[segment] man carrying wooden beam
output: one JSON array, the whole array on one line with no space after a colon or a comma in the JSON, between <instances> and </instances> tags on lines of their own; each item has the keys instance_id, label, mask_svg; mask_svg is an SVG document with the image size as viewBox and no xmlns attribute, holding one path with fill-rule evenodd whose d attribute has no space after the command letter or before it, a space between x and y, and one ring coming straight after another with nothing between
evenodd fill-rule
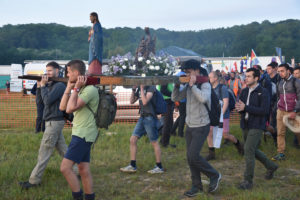
<instances>
[{"instance_id":1,"label":"man carrying wooden beam","mask_svg":"<svg viewBox=\"0 0 300 200\"><path fill-rule=\"evenodd\" d=\"M155 86L147 86L141 85L137 90L137 87L133 87L130 99L130 103L133 104L138 100L140 105L140 117L138 121L130 139L130 157L131 161L129 165L120 169L122 172L133 173L137 171L136 159L137 147L137 143L138 139L142 137L145 134L147 134L152 145L153 146L156 160L156 164L154 168L147 172L151 174L163 173L164 171L161 161L161 151L160 146L158 140L158 129L157 125L158 121L154 108L152 98L157 91Z\"/></svg>"},{"instance_id":2,"label":"man carrying wooden beam","mask_svg":"<svg viewBox=\"0 0 300 200\"><path fill-rule=\"evenodd\" d=\"M179 90L180 86L179 84L176 84L174 89L172 93L172 101L179 101L185 98L187 99L186 108L186 135L185 133L187 148L187 158L191 173L192 182L192 186L190 190L185 192L184 195L188 197L192 197L197 195L203 191L203 187L201 179L201 173L205 174L210 180L209 188L208 192L214 192L218 188L219 182L221 178L221 174L208 163L200 154L203 145L209 133L210 127L209 109L211 109L211 85L207 82L197 86L196 82L197 78L195 77L200 75L207 76L207 72L204 68L200 67L200 62L196 60L193 59L183 62L181 67L185 72L190 79L189 83L181 90ZM207 105L208 109L204 106Z\"/></svg>"}]
</instances>

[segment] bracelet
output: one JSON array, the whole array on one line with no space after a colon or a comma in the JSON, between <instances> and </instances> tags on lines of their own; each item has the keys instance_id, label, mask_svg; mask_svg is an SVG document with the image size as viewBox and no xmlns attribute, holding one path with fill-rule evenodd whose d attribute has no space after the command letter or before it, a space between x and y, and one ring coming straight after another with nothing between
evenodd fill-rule
<instances>
[{"instance_id":1,"label":"bracelet","mask_svg":"<svg viewBox=\"0 0 300 200\"><path fill-rule=\"evenodd\" d=\"M80 90L79 88L75 88L74 86L73 91L78 93Z\"/></svg>"}]
</instances>

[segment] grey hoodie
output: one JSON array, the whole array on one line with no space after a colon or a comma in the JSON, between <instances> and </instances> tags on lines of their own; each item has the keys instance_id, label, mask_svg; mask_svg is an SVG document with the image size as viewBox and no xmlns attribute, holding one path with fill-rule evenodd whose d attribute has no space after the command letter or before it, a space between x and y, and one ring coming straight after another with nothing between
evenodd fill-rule
<instances>
[{"instance_id":1,"label":"grey hoodie","mask_svg":"<svg viewBox=\"0 0 300 200\"><path fill-rule=\"evenodd\" d=\"M183 89L179 91L179 90L180 89L175 87L172 93L172 101L179 101L185 98L187 99L186 106L186 124L190 127L202 127L208 125L210 122L209 115L207 110L205 106L205 102L208 106L210 110L211 106L211 87L210 83L203 83L200 88L202 89L199 89L196 84L191 87L187 84Z\"/></svg>"}]
</instances>

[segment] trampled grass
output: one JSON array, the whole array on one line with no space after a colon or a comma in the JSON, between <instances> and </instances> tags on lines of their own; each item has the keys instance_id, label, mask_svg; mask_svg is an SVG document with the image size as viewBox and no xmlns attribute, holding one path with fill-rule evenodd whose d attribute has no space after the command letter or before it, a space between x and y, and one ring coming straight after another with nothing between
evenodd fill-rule
<instances>
[{"instance_id":1,"label":"trampled grass","mask_svg":"<svg viewBox=\"0 0 300 200\"><path fill-rule=\"evenodd\" d=\"M94 188L97 199L117 200L126 199L153 199L157 200L164 199L170 200L185 199L183 193L191 186L190 174L186 159L185 139L177 137L171 137L171 143L176 144L178 148L162 148L162 160L166 173L159 175L153 175L147 174L147 170L153 168L155 164L154 153L148 139L144 136L138 143L138 150L137 159L138 171L134 174L125 174L120 172L119 168L129 164L129 138L133 129L134 125L125 125L115 124L108 130L102 130L101 136L92 150L91 166L94 182ZM29 129L1 129L0 134L0 199L28 200L34 199L57 200L72 199L71 193L66 181L59 170L61 158L55 151L46 169L41 186L22 191L17 182L27 180L37 160L38 151L42 134L35 134ZM219 189L213 194L204 193L194 199L266 199L300 199L300 150L292 146L293 135L287 134L287 160L279 163L279 168L273 180L267 181L263 178L266 170L257 160L255 172L254 187L251 191L239 191L235 186L242 180L245 166L243 157L239 156L233 144L217 150L217 160L210 162L214 167L221 172L223 177ZM261 148L270 158L277 152L270 137L267 142L262 141ZM241 132L238 126L231 126L231 132L241 139ZM71 138L71 129L65 129L64 134L68 145ZM209 179L203 175L204 188L207 192ZM207 153L207 145L205 145L202 152L205 157Z\"/></svg>"}]
</instances>

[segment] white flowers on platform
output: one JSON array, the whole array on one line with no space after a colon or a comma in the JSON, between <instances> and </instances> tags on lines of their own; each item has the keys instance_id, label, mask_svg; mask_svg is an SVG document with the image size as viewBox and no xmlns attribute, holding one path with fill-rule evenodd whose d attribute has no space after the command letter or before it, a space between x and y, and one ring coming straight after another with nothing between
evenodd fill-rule
<instances>
[{"instance_id":1,"label":"white flowers on platform","mask_svg":"<svg viewBox=\"0 0 300 200\"><path fill-rule=\"evenodd\" d=\"M140 56L136 58L129 53L128 53L123 56L118 55L112 57L109 64L103 67L103 68L108 70L103 74L110 75L135 75L139 76L143 75L148 76L154 76L161 75L159 76L169 75L173 75L177 67L179 67L177 61L174 57L167 54L162 53L158 56L151 54L146 59Z\"/></svg>"}]
</instances>

